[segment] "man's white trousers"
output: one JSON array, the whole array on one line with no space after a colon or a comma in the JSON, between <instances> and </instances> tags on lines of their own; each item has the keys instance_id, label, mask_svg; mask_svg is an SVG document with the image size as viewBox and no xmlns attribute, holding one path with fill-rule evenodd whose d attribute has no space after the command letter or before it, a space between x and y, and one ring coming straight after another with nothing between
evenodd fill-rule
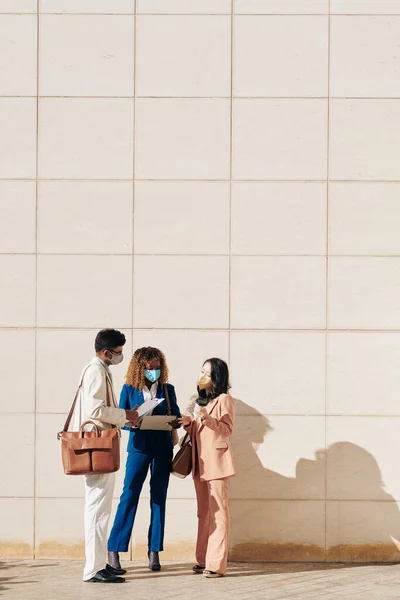
<instances>
[{"instance_id":1,"label":"man's white trousers","mask_svg":"<svg viewBox=\"0 0 400 600\"><path fill-rule=\"evenodd\" d=\"M86 562L84 570L84 581L91 579L97 572L105 568L107 562L106 558L108 525L112 504L113 494L115 483L115 473L100 475L90 475L84 476L85 492L85 506L84 515L85 537L85 548Z\"/></svg>"}]
</instances>

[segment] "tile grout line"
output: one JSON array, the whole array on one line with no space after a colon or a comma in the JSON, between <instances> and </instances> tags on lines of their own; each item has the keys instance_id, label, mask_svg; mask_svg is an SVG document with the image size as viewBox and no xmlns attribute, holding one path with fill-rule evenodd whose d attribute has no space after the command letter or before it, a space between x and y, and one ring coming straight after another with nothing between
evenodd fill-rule
<instances>
[{"instance_id":1,"label":"tile grout line","mask_svg":"<svg viewBox=\"0 0 400 600\"><path fill-rule=\"evenodd\" d=\"M326 178L324 179L311 179L307 180L303 179L232 179L232 184L284 184L291 185L296 184L311 185L326 184ZM134 178L118 178L114 179L92 178L73 178L69 179L64 177L39 177L37 180L41 182L61 182L74 184L75 183L86 183L90 184L94 183L107 182L118 184L124 184L132 182ZM200 179L196 178L192 179L177 178L173 179L157 178L150 179L137 177L135 180L140 182L165 184L174 183L230 183L230 179ZM375 184L399 184L400 180L358 179L330 179L331 183L336 184L341 184L345 183L358 185ZM35 177L0 177L0 181L19 182L27 182L36 181Z\"/></svg>"},{"instance_id":2,"label":"tile grout line","mask_svg":"<svg viewBox=\"0 0 400 600\"><path fill-rule=\"evenodd\" d=\"M60 16L68 18L70 16L93 16L106 17L110 16L123 17L135 16L135 12L120 12L116 13L108 12L83 12L83 13L71 11L72 12L61 12L41 11L40 14L44 16ZM266 12L239 13L234 14L239 17L253 17L257 16L272 17L321 17L329 15L328 12L303 13L290 12L292 13ZM181 12L171 13L173 12L140 12L139 15L144 16L152 16L156 17L163 16L173 17L182 16L205 17L227 17L231 14L227 12L208 13L204 12L199 13L193 12L189 13ZM400 17L400 13L393 13L389 12L385 13L360 13L339 12L330 14L335 17L351 17L355 18L372 17ZM21 11L17 12L9 11L0 12L1 15L35 15L35 12L27 12Z\"/></svg>"},{"instance_id":3,"label":"tile grout line","mask_svg":"<svg viewBox=\"0 0 400 600\"><path fill-rule=\"evenodd\" d=\"M34 445L33 468L33 558L36 559L36 471L37 449L37 362L38 340L38 280L38 220L38 187L39 165L39 63L40 59L39 52L40 28L40 0L37 0L36 6L37 10L36 19L36 33L37 37L36 44L36 50L37 54L36 59L36 91L37 95L36 100L36 151L35 174L35 199L36 203L35 224L36 243L35 266L35 335L34 380Z\"/></svg>"},{"instance_id":4,"label":"tile grout line","mask_svg":"<svg viewBox=\"0 0 400 600\"><path fill-rule=\"evenodd\" d=\"M327 399L328 387L327 383L328 371L328 321L329 275L329 185L330 163L330 93L331 37L331 0L328 5L329 10L328 21L327 25L328 29L327 52L327 92L328 96L327 111L327 141L326 150L327 154L326 169L326 221L325 225L326 243L325 298L325 325L326 329L325 336L325 358L324 369L325 383L324 395L325 413L324 426L325 452L327 452ZM324 530L325 562L327 561L328 555L327 506L328 484L328 464L325 460L324 487L325 501Z\"/></svg>"},{"instance_id":5,"label":"tile grout line","mask_svg":"<svg viewBox=\"0 0 400 600\"><path fill-rule=\"evenodd\" d=\"M134 87L133 92L133 104L134 102L133 111L133 214L132 225L133 229L132 250L132 295L131 299L132 307L132 353L134 349L134 331L133 327L134 321L134 296L135 286L134 282L135 264L135 206L136 184L136 95L137 85L136 81L137 65L137 16L136 12L137 8L137 0L134 0L134 39L133 84ZM133 542L132 537L130 538L128 549L130 560L133 561Z\"/></svg>"},{"instance_id":6,"label":"tile grout line","mask_svg":"<svg viewBox=\"0 0 400 600\"><path fill-rule=\"evenodd\" d=\"M229 133L230 137L229 156L229 241L229 262L228 266L229 270L228 279L228 350L228 361L229 367L231 360L231 304L232 264L232 167L233 145L233 47L234 25L234 0L231 0L230 31L230 129Z\"/></svg>"},{"instance_id":7,"label":"tile grout line","mask_svg":"<svg viewBox=\"0 0 400 600\"><path fill-rule=\"evenodd\" d=\"M257 418L262 417L285 418L291 418L296 417L304 419L315 418L338 419L336 418L359 419L400 419L400 413L394 414L357 414L331 413L326 415L323 413L277 413L270 412L266 413L260 413L257 415L236 412L236 416L242 418ZM0 411L0 414L5 415L30 415L35 414L31 411L21 411L17 412L9 411ZM47 411L38 411L36 415L63 415L67 416L68 413L64 411L55 411L51 412Z\"/></svg>"},{"instance_id":8,"label":"tile grout line","mask_svg":"<svg viewBox=\"0 0 400 600\"><path fill-rule=\"evenodd\" d=\"M325 333L347 335L347 334L368 335L372 334L377 335L399 335L400 329L370 329L350 328L346 327L340 328L329 328L328 331L325 327L307 328L293 328L288 327L274 328L262 327L258 328L240 327L232 327L231 332L242 334L247 333L272 334L282 333L291 334L304 334L315 335ZM23 331L35 331L36 328L39 331L97 331L101 325L80 326L70 326L44 325L35 328L35 325L27 326L0 326L0 331L12 331L16 330ZM180 331L199 332L203 331L207 332L212 331L229 333L229 327L170 327L160 326L154 327L150 325L144 326L138 326L133 328L128 325L118 325L126 330L141 331L170 331L175 332Z\"/></svg>"},{"instance_id":9,"label":"tile grout line","mask_svg":"<svg viewBox=\"0 0 400 600\"><path fill-rule=\"evenodd\" d=\"M30 256L59 257L84 257L89 258L102 257L121 258L131 256L132 252L120 253L88 252L74 253L50 251L46 252L0 252L1 256ZM137 256L160 259L169 257L180 258L194 257L201 258L221 258L229 256L229 252L223 253L201 254L203 253L147 253L139 252L134 254ZM326 258L326 254L253 254L246 254L232 253L232 256L245 259L257 258L274 259L286 258L297 259L310 258L308 259ZM372 259L400 259L400 254L371 254L367 255L355 254L330 254L328 257L336 259L355 259L359 260Z\"/></svg>"},{"instance_id":10,"label":"tile grout line","mask_svg":"<svg viewBox=\"0 0 400 600\"><path fill-rule=\"evenodd\" d=\"M118 96L114 95L107 96L103 95L43 95L39 94L38 97L45 100L78 100L82 99L87 100L130 100L136 97L143 100L230 100L231 96L175 96L161 95L157 96L133 95ZM315 96L284 96L280 95L258 96L241 96L232 96L232 99L236 101L244 100L261 101L274 101L278 100L293 101L309 101L334 100L349 101L353 100L362 101L396 101L400 99L400 96ZM31 98L35 98L38 96L28 94L24 95L6 94L2 94L0 99Z\"/></svg>"}]
</instances>

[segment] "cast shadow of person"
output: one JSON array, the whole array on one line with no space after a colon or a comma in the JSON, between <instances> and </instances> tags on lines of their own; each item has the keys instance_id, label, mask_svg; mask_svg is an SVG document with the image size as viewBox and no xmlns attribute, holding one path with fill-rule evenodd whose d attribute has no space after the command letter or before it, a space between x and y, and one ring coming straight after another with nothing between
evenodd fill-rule
<instances>
[{"instance_id":1,"label":"cast shadow of person","mask_svg":"<svg viewBox=\"0 0 400 600\"><path fill-rule=\"evenodd\" d=\"M231 479L230 505L231 515L230 560L241 562L309 562L320 563L399 562L400 513L394 498L385 491L377 461L369 452L357 445L346 441L335 443L326 449L317 449L313 460L301 458L297 461L294 477L287 477L264 466L257 451L267 436L274 435L273 427L266 417L240 400L235 400L237 417L232 438L236 475ZM328 488L326 481L326 468L329 472ZM325 502L327 488L330 501Z\"/></svg>"}]
</instances>

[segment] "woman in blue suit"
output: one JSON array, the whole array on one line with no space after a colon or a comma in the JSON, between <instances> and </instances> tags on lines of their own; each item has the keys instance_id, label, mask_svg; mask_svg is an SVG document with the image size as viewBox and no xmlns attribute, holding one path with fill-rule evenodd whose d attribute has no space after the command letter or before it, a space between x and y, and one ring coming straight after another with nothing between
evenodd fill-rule
<instances>
[{"instance_id":1,"label":"woman in blue suit","mask_svg":"<svg viewBox=\"0 0 400 600\"><path fill-rule=\"evenodd\" d=\"M173 449L171 431L142 430L130 430L124 487L108 542L108 554L109 564L114 571L125 572L121 567L118 552L127 552L143 484L150 468L151 472L150 489L151 519L148 535L148 546L149 568L154 571L160 571L159 553L163 548L167 491L170 477ZM120 408L127 409L139 406L146 401L154 402L153 415L168 415L168 410L165 390L167 386L172 416L181 417L177 402L174 387L168 383L168 369L164 354L157 348L145 347L136 350L131 360L126 377L126 382L122 389L120 399ZM161 403L157 404L159 398L165 398Z\"/></svg>"}]
</instances>

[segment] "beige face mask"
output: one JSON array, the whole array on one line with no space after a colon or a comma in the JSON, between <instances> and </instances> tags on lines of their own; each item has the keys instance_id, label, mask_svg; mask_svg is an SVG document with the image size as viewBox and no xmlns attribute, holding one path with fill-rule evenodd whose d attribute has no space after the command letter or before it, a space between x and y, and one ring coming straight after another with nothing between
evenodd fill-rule
<instances>
[{"instance_id":1,"label":"beige face mask","mask_svg":"<svg viewBox=\"0 0 400 600\"><path fill-rule=\"evenodd\" d=\"M205 375L201 375L198 380L198 386L200 390L206 389L211 387L212 385L211 378Z\"/></svg>"}]
</instances>

